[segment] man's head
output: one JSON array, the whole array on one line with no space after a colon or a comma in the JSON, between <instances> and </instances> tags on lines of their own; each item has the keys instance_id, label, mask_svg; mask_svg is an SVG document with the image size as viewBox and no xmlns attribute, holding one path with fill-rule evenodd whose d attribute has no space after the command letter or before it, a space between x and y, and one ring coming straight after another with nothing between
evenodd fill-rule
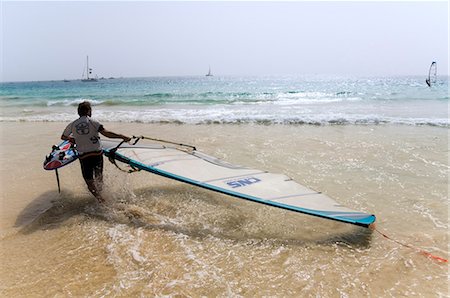
<instances>
[{"instance_id":1,"label":"man's head","mask_svg":"<svg viewBox=\"0 0 450 298\"><path fill-rule=\"evenodd\" d=\"M90 118L92 110L90 102L84 101L78 105L78 114L80 117L83 116L89 116Z\"/></svg>"}]
</instances>

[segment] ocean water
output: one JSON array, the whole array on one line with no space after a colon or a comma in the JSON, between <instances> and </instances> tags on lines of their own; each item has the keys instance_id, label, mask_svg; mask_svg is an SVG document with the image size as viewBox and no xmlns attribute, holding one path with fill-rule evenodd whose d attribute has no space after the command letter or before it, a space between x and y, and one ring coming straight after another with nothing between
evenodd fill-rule
<instances>
[{"instance_id":1,"label":"ocean water","mask_svg":"<svg viewBox=\"0 0 450 298\"><path fill-rule=\"evenodd\" d=\"M0 84L0 121L68 121L73 119L77 104L87 99L94 104L94 116L101 121L137 122L144 123L186 123L190 124L231 123L292 124L377 124L388 123L412 125L427 125L445 127L449 127L448 106L449 98L448 77L440 77L435 85L430 88L426 85L424 77L369 77L365 78L312 76L306 77L289 76L271 77L202 77L167 77L104 79L97 82L64 81L4 83Z\"/></svg>"},{"instance_id":2,"label":"ocean water","mask_svg":"<svg viewBox=\"0 0 450 298\"><path fill-rule=\"evenodd\" d=\"M2 140L0 155L0 297L387 297L450 297L448 265L423 255L417 248L449 259L449 159L448 78L441 78L435 86L428 88L422 77L370 78L317 77L202 77L111 79L88 84L79 81L6 83L0 85L0 124ZM364 228L269 207L215 193L144 172L125 174L105 160L105 205L99 206L87 190L76 162L59 170L62 192L58 194L54 173L42 170L44 157L57 142L67 122L76 118L76 105L85 99L94 103L93 117L107 123L107 129L129 135L143 135L194 145L201 151L232 163L283 174L308 187L323 192L342 205L376 215L378 229L392 238L413 248L404 247Z\"/></svg>"}]
</instances>

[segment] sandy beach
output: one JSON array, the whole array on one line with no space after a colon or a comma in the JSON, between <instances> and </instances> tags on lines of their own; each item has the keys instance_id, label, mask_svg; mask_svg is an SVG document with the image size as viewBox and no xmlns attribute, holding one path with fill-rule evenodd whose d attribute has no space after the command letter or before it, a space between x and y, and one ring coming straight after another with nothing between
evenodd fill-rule
<instances>
[{"instance_id":1,"label":"sandy beach","mask_svg":"<svg viewBox=\"0 0 450 298\"><path fill-rule=\"evenodd\" d=\"M449 244L450 161L449 72L449 1L1 1L2 37L0 82L0 297L237 297L394 298L401 297L450 297ZM153 137L117 149L114 156L122 167L142 169L128 174L104 157L102 204L87 189L78 160L56 171L43 170L43 163L67 125L86 113L110 131L124 135ZM79 151L92 152L99 139L90 124L74 125ZM113 155L110 150L116 143L104 141L104 154ZM169 140L175 148L163 147L153 139ZM92 109L83 111L88 101Z\"/></svg>"},{"instance_id":2,"label":"sandy beach","mask_svg":"<svg viewBox=\"0 0 450 298\"><path fill-rule=\"evenodd\" d=\"M448 295L448 267L413 250L401 246L365 229L259 205L199 189L147 173L124 174L105 160L106 206L98 206L85 187L77 162L60 170L62 193L58 194L54 173L42 170L43 158L57 141L66 123L52 122L1 122L1 256L2 262L0 295L4 297L55 296L219 296L317 296L325 297L348 296L409 296L432 297ZM448 129L428 126L376 125L347 126L275 125L200 125L105 123L108 129L129 135L140 134L195 145L199 150L233 163L285 174L302 184L325 193L341 204L377 215L378 228L393 238L448 258Z\"/></svg>"}]
</instances>

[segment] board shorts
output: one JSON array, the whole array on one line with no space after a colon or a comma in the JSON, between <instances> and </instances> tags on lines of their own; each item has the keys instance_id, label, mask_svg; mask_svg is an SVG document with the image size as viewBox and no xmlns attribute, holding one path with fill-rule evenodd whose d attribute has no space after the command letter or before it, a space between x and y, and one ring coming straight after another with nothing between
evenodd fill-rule
<instances>
[{"instance_id":1,"label":"board shorts","mask_svg":"<svg viewBox=\"0 0 450 298\"><path fill-rule=\"evenodd\" d=\"M98 151L100 152L92 152L86 153L80 156L80 162L82 174L84 179L87 180L101 179L102 174L103 170L103 156L102 151Z\"/></svg>"}]
</instances>

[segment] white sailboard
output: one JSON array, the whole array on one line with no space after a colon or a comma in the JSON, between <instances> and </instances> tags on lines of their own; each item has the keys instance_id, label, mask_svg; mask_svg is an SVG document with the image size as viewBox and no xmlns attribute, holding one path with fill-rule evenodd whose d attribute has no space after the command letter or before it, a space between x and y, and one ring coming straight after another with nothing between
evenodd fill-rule
<instances>
[{"instance_id":1,"label":"white sailboard","mask_svg":"<svg viewBox=\"0 0 450 298\"><path fill-rule=\"evenodd\" d=\"M109 141L102 141L105 155L114 163L118 161L124 163L137 170L143 170L172 179L235 197L275 207L365 227L369 227L376 219L374 215L354 210L341 205L326 195L308 188L281 174L275 174L264 171L231 164L196 150L195 147L181 144L177 145L169 145L157 143L146 143L142 142L130 144Z\"/></svg>"}]
</instances>

